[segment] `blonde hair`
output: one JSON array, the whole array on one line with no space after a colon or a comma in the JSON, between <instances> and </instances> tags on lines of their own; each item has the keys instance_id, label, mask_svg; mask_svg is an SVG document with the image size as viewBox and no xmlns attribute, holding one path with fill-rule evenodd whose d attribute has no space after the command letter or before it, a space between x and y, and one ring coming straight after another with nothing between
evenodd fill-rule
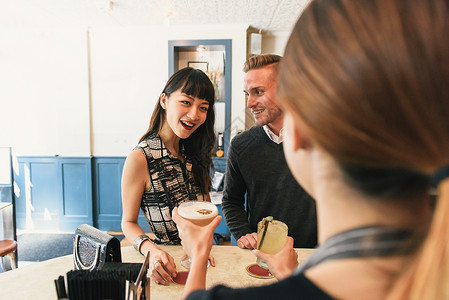
<instances>
[{"instance_id":1,"label":"blonde hair","mask_svg":"<svg viewBox=\"0 0 449 300\"><path fill-rule=\"evenodd\" d=\"M256 69L262 68L267 66L277 66L278 64L282 59L282 57L278 55L272 54L258 54L260 55L255 55L248 58L245 62L243 67L243 71L246 73L251 70ZM276 67L276 72L278 68Z\"/></svg>"},{"instance_id":2,"label":"blonde hair","mask_svg":"<svg viewBox=\"0 0 449 300\"><path fill-rule=\"evenodd\" d=\"M353 185L367 193L376 193L386 199L401 199L414 188L424 190L428 188L428 177L441 167L449 164L449 38L449 21L448 4L443 0L331 0L315 0L310 3L295 26L287 44L279 75L278 98L286 109L302 121L311 133L311 138L337 160ZM390 297L396 299L440 299L449 297L449 179L439 182L439 192L432 223L426 238L410 266L400 274L390 291Z\"/></svg>"}]
</instances>

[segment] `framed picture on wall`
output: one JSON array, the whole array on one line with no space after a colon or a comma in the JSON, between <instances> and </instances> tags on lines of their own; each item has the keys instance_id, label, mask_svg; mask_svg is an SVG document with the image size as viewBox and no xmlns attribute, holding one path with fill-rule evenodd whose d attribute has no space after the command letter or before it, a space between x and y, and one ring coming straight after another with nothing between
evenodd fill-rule
<instances>
[{"instance_id":1,"label":"framed picture on wall","mask_svg":"<svg viewBox=\"0 0 449 300\"><path fill-rule=\"evenodd\" d=\"M203 70L201 71L206 72L208 71L208 67L209 63L208 62L194 61L189 61L187 66L195 69Z\"/></svg>"}]
</instances>

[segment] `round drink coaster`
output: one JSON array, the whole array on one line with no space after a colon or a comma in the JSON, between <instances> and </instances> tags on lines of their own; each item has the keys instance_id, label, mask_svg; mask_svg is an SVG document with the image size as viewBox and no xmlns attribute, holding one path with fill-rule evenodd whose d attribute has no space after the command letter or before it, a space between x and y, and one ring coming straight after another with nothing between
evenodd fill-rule
<instances>
[{"instance_id":1,"label":"round drink coaster","mask_svg":"<svg viewBox=\"0 0 449 300\"><path fill-rule=\"evenodd\" d=\"M178 272L176 277L172 279L174 280L172 281L174 284L184 286L186 283L189 272L187 271L181 271L183 272Z\"/></svg>"},{"instance_id":2,"label":"round drink coaster","mask_svg":"<svg viewBox=\"0 0 449 300\"><path fill-rule=\"evenodd\" d=\"M274 278L274 277L269 270L267 270L261 267L257 264L251 264L246 267L246 272L251 276L257 278L263 279L267 279Z\"/></svg>"}]
</instances>

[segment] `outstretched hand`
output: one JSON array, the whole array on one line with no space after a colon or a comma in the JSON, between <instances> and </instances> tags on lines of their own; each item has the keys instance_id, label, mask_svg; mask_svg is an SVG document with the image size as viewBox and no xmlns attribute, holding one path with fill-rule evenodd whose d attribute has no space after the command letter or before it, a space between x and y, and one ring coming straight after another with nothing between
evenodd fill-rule
<instances>
[{"instance_id":1,"label":"outstretched hand","mask_svg":"<svg viewBox=\"0 0 449 300\"><path fill-rule=\"evenodd\" d=\"M246 249L256 249L257 247L257 233L253 232L254 233L247 234L243 236L237 241L237 245L239 248Z\"/></svg>"},{"instance_id":2,"label":"outstretched hand","mask_svg":"<svg viewBox=\"0 0 449 300\"><path fill-rule=\"evenodd\" d=\"M209 254L213 244L213 238L214 232L216 228L219 224L222 218L221 216L216 216L208 225L204 226L199 226L186 219L182 218L178 213L178 208L174 208L172 214L172 219L177 225L179 236L182 240L181 244L183 245L184 250L189 256L193 260L200 255L205 255L209 256Z\"/></svg>"},{"instance_id":3,"label":"outstretched hand","mask_svg":"<svg viewBox=\"0 0 449 300\"><path fill-rule=\"evenodd\" d=\"M279 280L283 279L290 276L298 265L298 256L297 252L293 249L294 242L292 237L287 237L287 241L283 248L278 253L273 255L264 253L258 250L252 250L253 253L259 258L265 261L268 266L271 273Z\"/></svg>"}]
</instances>

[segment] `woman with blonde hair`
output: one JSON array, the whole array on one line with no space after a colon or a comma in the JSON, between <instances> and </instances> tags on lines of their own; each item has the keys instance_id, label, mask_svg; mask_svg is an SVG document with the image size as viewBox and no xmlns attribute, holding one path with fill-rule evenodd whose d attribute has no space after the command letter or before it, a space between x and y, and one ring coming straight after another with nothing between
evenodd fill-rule
<instances>
[{"instance_id":1,"label":"woman with blonde hair","mask_svg":"<svg viewBox=\"0 0 449 300\"><path fill-rule=\"evenodd\" d=\"M231 297L237 298L324 299L449 299L449 37L449 17L448 0L315 0L310 3L298 21L287 44L280 72L278 95L285 112L285 155L294 177L317 201L319 246L308 260L288 277L275 284L257 288L235 289L218 286L208 291L193 291L205 288L201 276L210 249L195 239L209 237L211 228L201 229L181 219L174 213L184 247L195 262L186 286L186 295L193 292L189 299ZM437 189L437 197L432 202L429 193L433 183ZM277 265L272 265L275 275Z\"/></svg>"}]
</instances>

